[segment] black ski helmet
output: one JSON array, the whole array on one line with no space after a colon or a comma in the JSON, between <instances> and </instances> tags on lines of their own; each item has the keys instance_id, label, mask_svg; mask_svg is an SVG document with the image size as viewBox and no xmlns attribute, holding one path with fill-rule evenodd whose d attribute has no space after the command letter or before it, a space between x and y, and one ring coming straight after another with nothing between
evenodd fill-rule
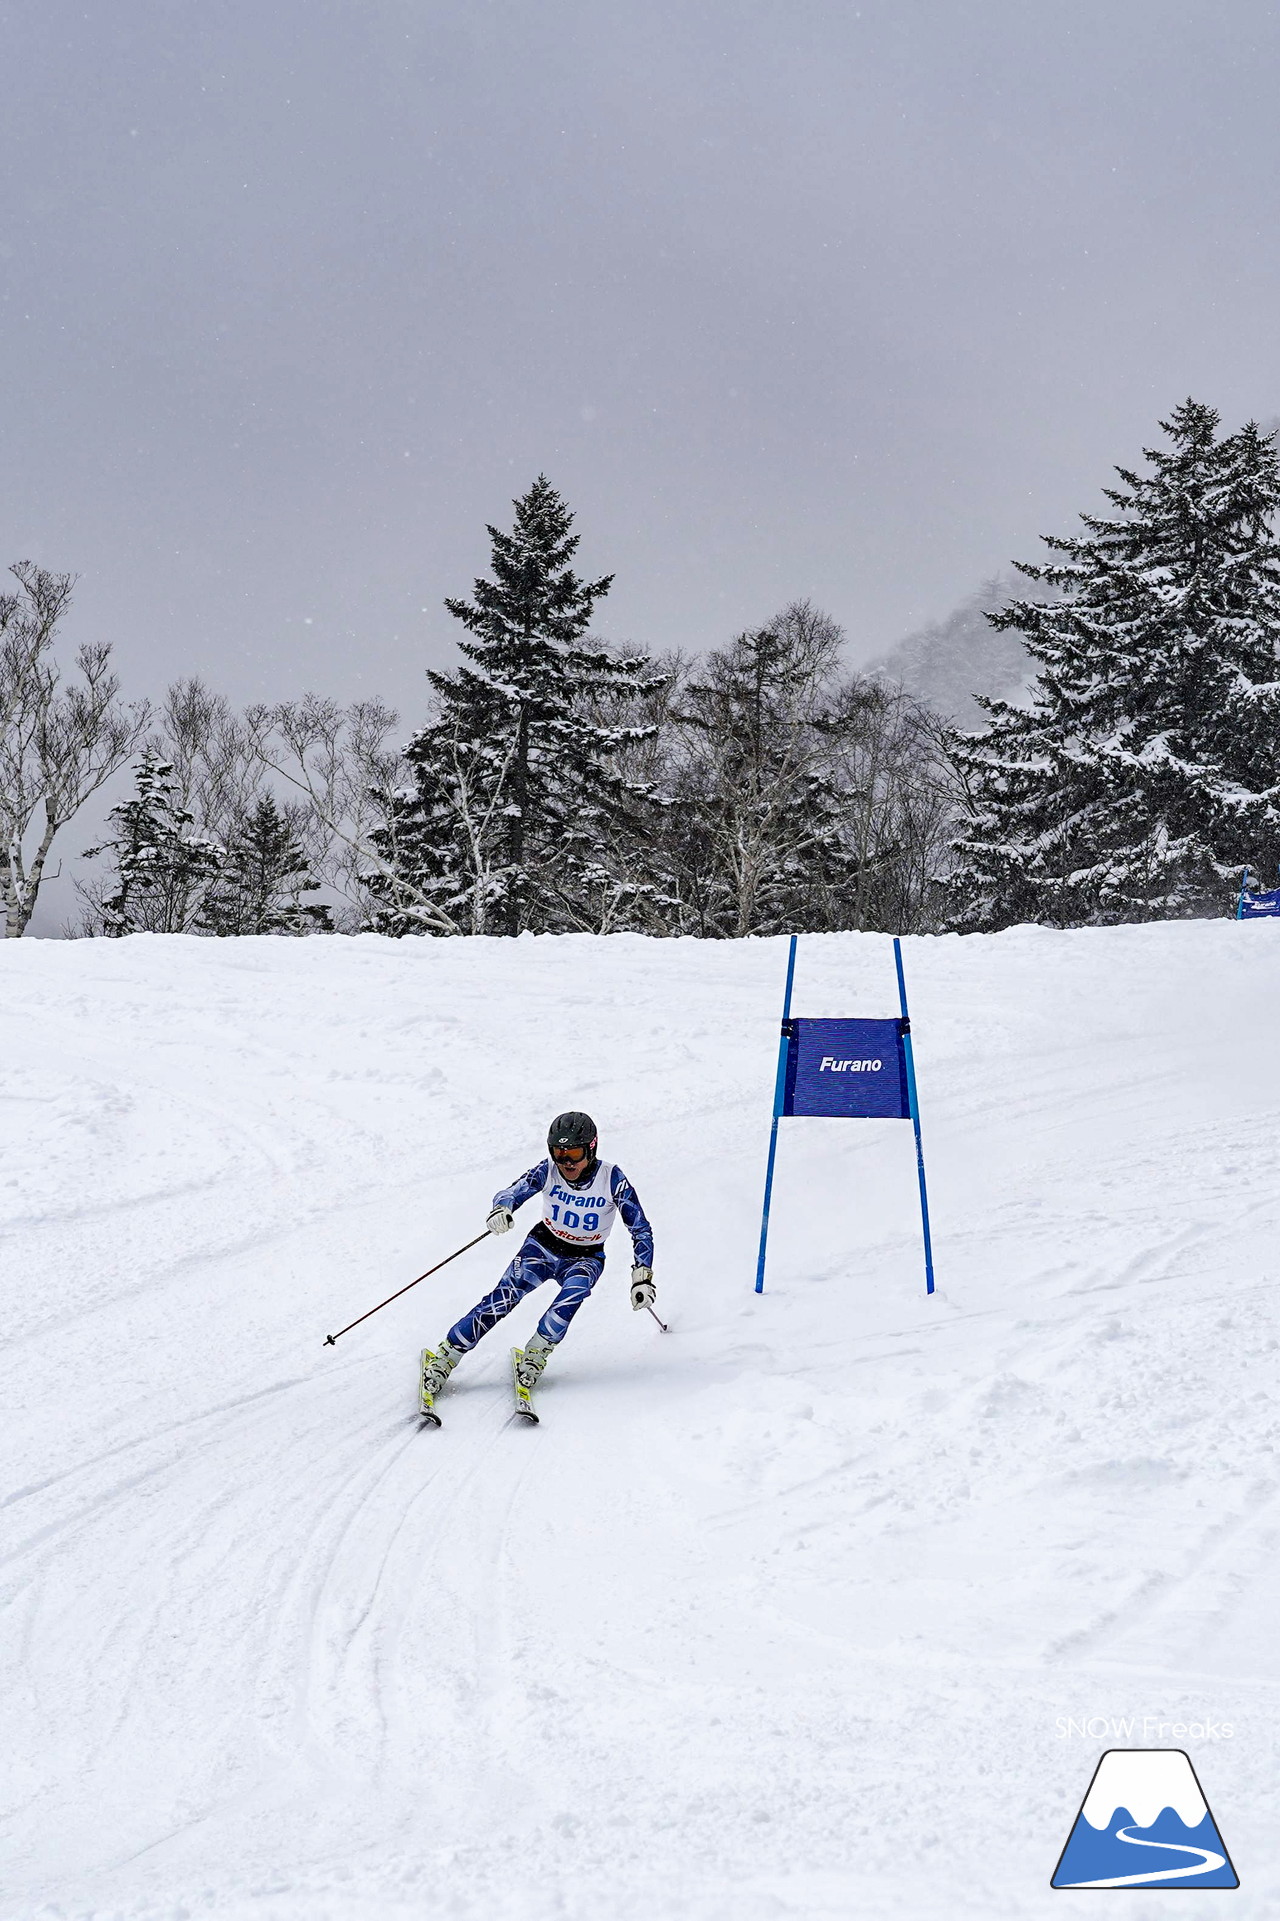
<instances>
[{"instance_id":1,"label":"black ski helmet","mask_svg":"<svg viewBox=\"0 0 1280 1921\"><path fill-rule=\"evenodd\" d=\"M597 1126L589 1115L581 1111L571 1110L560 1114L553 1120L549 1129L547 1140L548 1149L553 1151L557 1148L585 1148L589 1153L594 1152L597 1143Z\"/></svg>"}]
</instances>

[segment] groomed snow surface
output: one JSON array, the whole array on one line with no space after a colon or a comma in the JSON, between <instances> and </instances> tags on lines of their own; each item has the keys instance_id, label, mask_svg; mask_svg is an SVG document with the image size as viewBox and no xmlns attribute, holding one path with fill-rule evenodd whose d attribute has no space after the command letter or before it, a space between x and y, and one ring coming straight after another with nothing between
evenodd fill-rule
<instances>
[{"instance_id":1,"label":"groomed snow surface","mask_svg":"<svg viewBox=\"0 0 1280 1921\"><path fill-rule=\"evenodd\" d=\"M4 1462L0 1914L28 1921L453 1921L772 1921L772 1917L1093 1915L1096 1896L1052 1893L1048 1882L1103 1748L1186 1747L1241 1878L1235 1917L1280 1913L1277 1789L1279 926L1224 923L905 941L940 1289L925 1298L910 1126L892 1122L783 1122L767 1293L752 1292L786 944L596 939L20 942L1 949ZM491 1285L518 1239L485 1244L337 1343L322 1338L479 1230L494 1189L537 1160L551 1114L585 1105L653 1217L664 1333L628 1307L626 1234L547 1374L538 1429L509 1421L506 1348L535 1325L538 1295L457 1371L433 1433L415 1415L416 1353ZM887 938L804 938L793 1012L894 1016L898 1010ZM1111 1894L1108 1915L1218 1915L1218 1894Z\"/></svg>"}]
</instances>

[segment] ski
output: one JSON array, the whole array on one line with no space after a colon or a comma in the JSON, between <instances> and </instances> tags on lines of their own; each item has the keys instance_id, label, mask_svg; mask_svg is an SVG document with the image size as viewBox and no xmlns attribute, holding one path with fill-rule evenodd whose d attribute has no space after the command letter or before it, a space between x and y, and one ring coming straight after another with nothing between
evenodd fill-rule
<instances>
[{"instance_id":1,"label":"ski","mask_svg":"<svg viewBox=\"0 0 1280 1921\"><path fill-rule=\"evenodd\" d=\"M423 1378L428 1363L435 1360L436 1356L428 1349L423 1349L420 1358L419 1405L423 1424L439 1428L443 1425L441 1419L435 1410L435 1394L426 1389Z\"/></svg>"},{"instance_id":2,"label":"ski","mask_svg":"<svg viewBox=\"0 0 1280 1921\"><path fill-rule=\"evenodd\" d=\"M530 1389L522 1384L517 1371L524 1354L522 1348L513 1348L511 1352L513 1385L516 1404L515 1412L530 1424L538 1424L539 1417L534 1408Z\"/></svg>"}]
</instances>

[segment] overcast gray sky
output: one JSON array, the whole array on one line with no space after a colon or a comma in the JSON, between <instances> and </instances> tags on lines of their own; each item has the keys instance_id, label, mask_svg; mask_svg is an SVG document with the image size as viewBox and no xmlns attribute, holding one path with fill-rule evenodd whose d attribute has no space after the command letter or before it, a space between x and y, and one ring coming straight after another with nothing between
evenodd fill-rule
<instances>
[{"instance_id":1,"label":"overcast gray sky","mask_svg":"<svg viewBox=\"0 0 1280 1921\"><path fill-rule=\"evenodd\" d=\"M114 640L130 694L196 670L235 698L380 691L417 717L423 664L448 658L455 626L440 604L486 565L485 521L509 521L511 496L544 469L577 511L584 569L618 574L599 630L653 647L711 645L805 594L845 623L857 653L876 651L1066 525L1188 392L1218 405L1229 423L1278 411L1280 10L1268 0L862 0L101 0L0 2L4 83L0 196L0 554L81 574L74 635Z\"/></svg>"}]
</instances>

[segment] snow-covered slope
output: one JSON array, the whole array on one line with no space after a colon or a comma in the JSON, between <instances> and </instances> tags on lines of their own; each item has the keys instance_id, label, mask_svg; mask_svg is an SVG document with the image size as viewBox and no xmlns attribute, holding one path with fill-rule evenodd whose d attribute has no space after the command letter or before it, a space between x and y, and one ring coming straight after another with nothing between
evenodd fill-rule
<instances>
[{"instance_id":1,"label":"snow-covered slope","mask_svg":"<svg viewBox=\"0 0 1280 1921\"><path fill-rule=\"evenodd\" d=\"M909 1128L900 1123L784 1122L767 1294L751 1291L785 949L782 942L246 940L17 943L0 950L4 1464L0 1914L10 1917L314 1921L1021 1916L1074 1912L1047 1883L1103 1747L1186 1746L1242 1879L1235 1915L1277 1913L1275 1598L1280 1580L1276 1148L1280 1106L1280 928L1220 923L906 942L941 1292L924 1296ZM483 1246L329 1349L322 1338L479 1229L493 1190L535 1160L551 1113L585 1104L655 1220L663 1333L627 1306L625 1245L547 1372L540 1429L509 1425L502 1332L458 1370L439 1431L417 1429L415 1353L491 1283L515 1240ZM796 1013L896 1013L889 941L848 935L802 941ZM1151 1895L1119 1893L1108 1912L1145 1915ZM539 1297L506 1325L526 1335Z\"/></svg>"}]
</instances>

